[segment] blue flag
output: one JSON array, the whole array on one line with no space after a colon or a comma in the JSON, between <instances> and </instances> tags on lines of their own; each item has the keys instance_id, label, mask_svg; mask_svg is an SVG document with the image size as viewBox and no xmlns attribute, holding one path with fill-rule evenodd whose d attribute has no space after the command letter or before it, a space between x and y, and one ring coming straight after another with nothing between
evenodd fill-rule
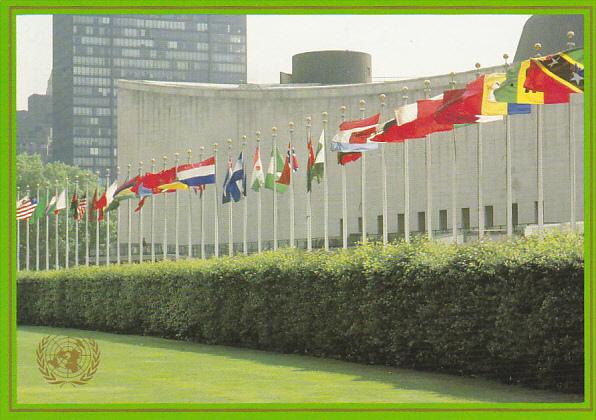
<instances>
[{"instance_id":1,"label":"blue flag","mask_svg":"<svg viewBox=\"0 0 596 420\"><path fill-rule=\"evenodd\" d=\"M246 178L244 168L243 156L241 152L233 168L232 167L232 161L229 159L228 166L228 171L224 180L222 202L226 203L233 199L236 203L241 199L242 195L246 196Z\"/></svg>"}]
</instances>

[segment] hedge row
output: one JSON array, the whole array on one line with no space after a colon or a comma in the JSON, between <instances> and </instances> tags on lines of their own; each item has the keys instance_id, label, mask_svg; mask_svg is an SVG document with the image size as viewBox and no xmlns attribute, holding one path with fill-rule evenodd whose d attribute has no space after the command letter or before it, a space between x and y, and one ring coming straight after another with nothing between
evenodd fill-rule
<instances>
[{"instance_id":1,"label":"hedge row","mask_svg":"<svg viewBox=\"0 0 596 420\"><path fill-rule=\"evenodd\" d=\"M252 256L99 268L92 267L39 273L20 273L18 281L18 323L23 324L78 328L130 334L147 335L209 343L334 358L358 362L490 377L508 382L569 392L583 392L583 237L557 234L508 242L453 246L426 242L393 244L385 249L377 245L329 253L285 250Z\"/></svg>"}]
</instances>

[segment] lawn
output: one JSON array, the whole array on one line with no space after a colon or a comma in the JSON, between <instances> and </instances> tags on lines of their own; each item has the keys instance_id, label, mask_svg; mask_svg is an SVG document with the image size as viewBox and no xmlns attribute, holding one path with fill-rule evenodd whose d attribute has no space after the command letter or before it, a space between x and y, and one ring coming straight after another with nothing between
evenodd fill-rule
<instances>
[{"instance_id":1,"label":"lawn","mask_svg":"<svg viewBox=\"0 0 596 420\"><path fill-rule=\"evenodd\" d=\"M19 327L17 338L18 371L17 400L18 404L55 403L303 403L379 402L390 403L463 403L524 402L580 402L577 396L510 386L478 378L470 378L378 366L370 366L333 360L228 347L207 345L148 337L119 335L80 330L39 327ZM96 340L101 350L101 361L95 377L86 385L77 387L46 384L37 368L36 351L39 341L46 335L59 335L75 337L89 337Z\"/></svg>"}]
</instances>

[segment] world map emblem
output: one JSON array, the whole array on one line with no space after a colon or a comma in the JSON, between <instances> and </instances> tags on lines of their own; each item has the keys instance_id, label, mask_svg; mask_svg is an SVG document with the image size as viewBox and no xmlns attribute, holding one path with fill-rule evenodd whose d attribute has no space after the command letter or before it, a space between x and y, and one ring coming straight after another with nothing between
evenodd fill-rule
<instances>
[{"instance_id":1,"label":"world map emblem","mask_svg":"<svg viewBox=\"0 0 596 420\"><path fill-rule=\"evenodd\" d=\"M40 342L36 352L38 367L43 377L49 384L58 385L70 384L74 386L85 385L92 379L98 368L101 354L97 343L93 339L58 336L45 336Z\"/></svg>"}]
</instances>

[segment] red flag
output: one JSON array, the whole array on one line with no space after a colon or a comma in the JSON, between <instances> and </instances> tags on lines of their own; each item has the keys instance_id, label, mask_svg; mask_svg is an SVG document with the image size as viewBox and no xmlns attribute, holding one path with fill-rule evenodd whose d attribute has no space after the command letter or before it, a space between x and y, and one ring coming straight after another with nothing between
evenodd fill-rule
<instances>
[{"instance_id":1,"label":"red flag","mask_svg":"<svg viewBox=\"0 0 596 420\"><path fill-rule=\"evenodd\" d=\"M173 167L166 170L156 173L147 173L139 179L137 183L130 190L139 196L139 186L142 184L144 188L149 189L153 191L153 193L160 193L159 186L172 183L176 180L176 176L177 168Z\"/></svg>"},{"instance_id":2,"label":"red flag","mask_svg":"<svg viewBox=\"0 0 596 420\"><path fill-rule=\"evenodd\" d=\"M547 104L568 103L570 93L574 93L574 91L560 82L559 82L545 73L543 63L537 60L530 60L530 66L526 74L526 79L524 84L524 88L533 91L544 92L544 103Z\"/></svg>"},{"instance_id":3,"label":"red flag","mask_svg":"<svg viewBox=\"0 0 596 420\"><path fill-rule=\"evenodd\" d=\"M466 112L464 106L466 89L456 89L452 90L444 91L443 103L438 108L435 113L435 118L438 123L455 124L467 124L476 122L478 119L477 115Z\"/></svg>"},{"instance_id":4,"label":"red flag","mask_svg":"<svg viewBox=\"0 0 596 420\"><path fill-rule=\"evenodd\" d=\"M106 192L104 192L99 199L95 202L94 207L94 209L98 211L98 214L97 221L101 221L104 220L104 209L107 205L107 201Z\"/></svg>"},{"instance_id":5,"label":"red flag","mask_svg":"<svg viewBox=\"0 0 596 420\"><path fill-rule=\"evenodd\" d=\"M342 165L346 165L348 163L358 160L362 156L362 152L350 152L344 153L339 151L337 155L338 159L338 163Z\"/></svg>"},{"instance_id":6,"label":"red flag","mask_svg":"<svg viewBox=\"0 0 596 420\"><path fill-rule=\"evenodd\" d=\"M453 124L439 123L435 118L436 110L442 105L443 101L442 99L437 100L427 99L418 101L418 118L412 122L414 125L414 131L411 138L419 138L435 132L449 131L453 129Z\"/></svg>"},{"instance_id":7,"label":"red flag","mask_svg":"<svg viewBox=\"0 0 596 420\"><path fill-rule=\"evenodd\" d=\"M135 209L134 211L137 212L139 212L142 208L144 206L145 200L147 196L145 196L140 199L142 200L139 200L138 205Z\"/></svg>"},{"instance_id":8,"label":"red flag","mask_svg":"<svg viewBox=\"0 0 596 420\"><path fill-rule=\"evenodd\" d=\"M95 189L92 199L91 204L92 220L97 220L97 213L96 215L97 207L97 189Z\"/></svg>"},{"instance_id":9,"label":"red flag","mask_svg":"<svg viewBox=\"0 0 596 420\"><path fill-rule=\"evenodd\" d=\"M282 184L289 185L290 183L291 176L290 171L291 173L290 159L291 155L290 144L288 144L288 150L283 169L279 179L275 182Z\"/></svg>"},{"instance_id":10,"label":"red flag","mask_svg":"<svg viewBox=\"0 0 596 420\"><path fill-rule=\"evenodd\" d=\"M307 143L308 160L307 165L307 172L309 172L314 165L315 157L315 156L312 144L312 138L309 136Z\"/></svg>"}]
</instances>

